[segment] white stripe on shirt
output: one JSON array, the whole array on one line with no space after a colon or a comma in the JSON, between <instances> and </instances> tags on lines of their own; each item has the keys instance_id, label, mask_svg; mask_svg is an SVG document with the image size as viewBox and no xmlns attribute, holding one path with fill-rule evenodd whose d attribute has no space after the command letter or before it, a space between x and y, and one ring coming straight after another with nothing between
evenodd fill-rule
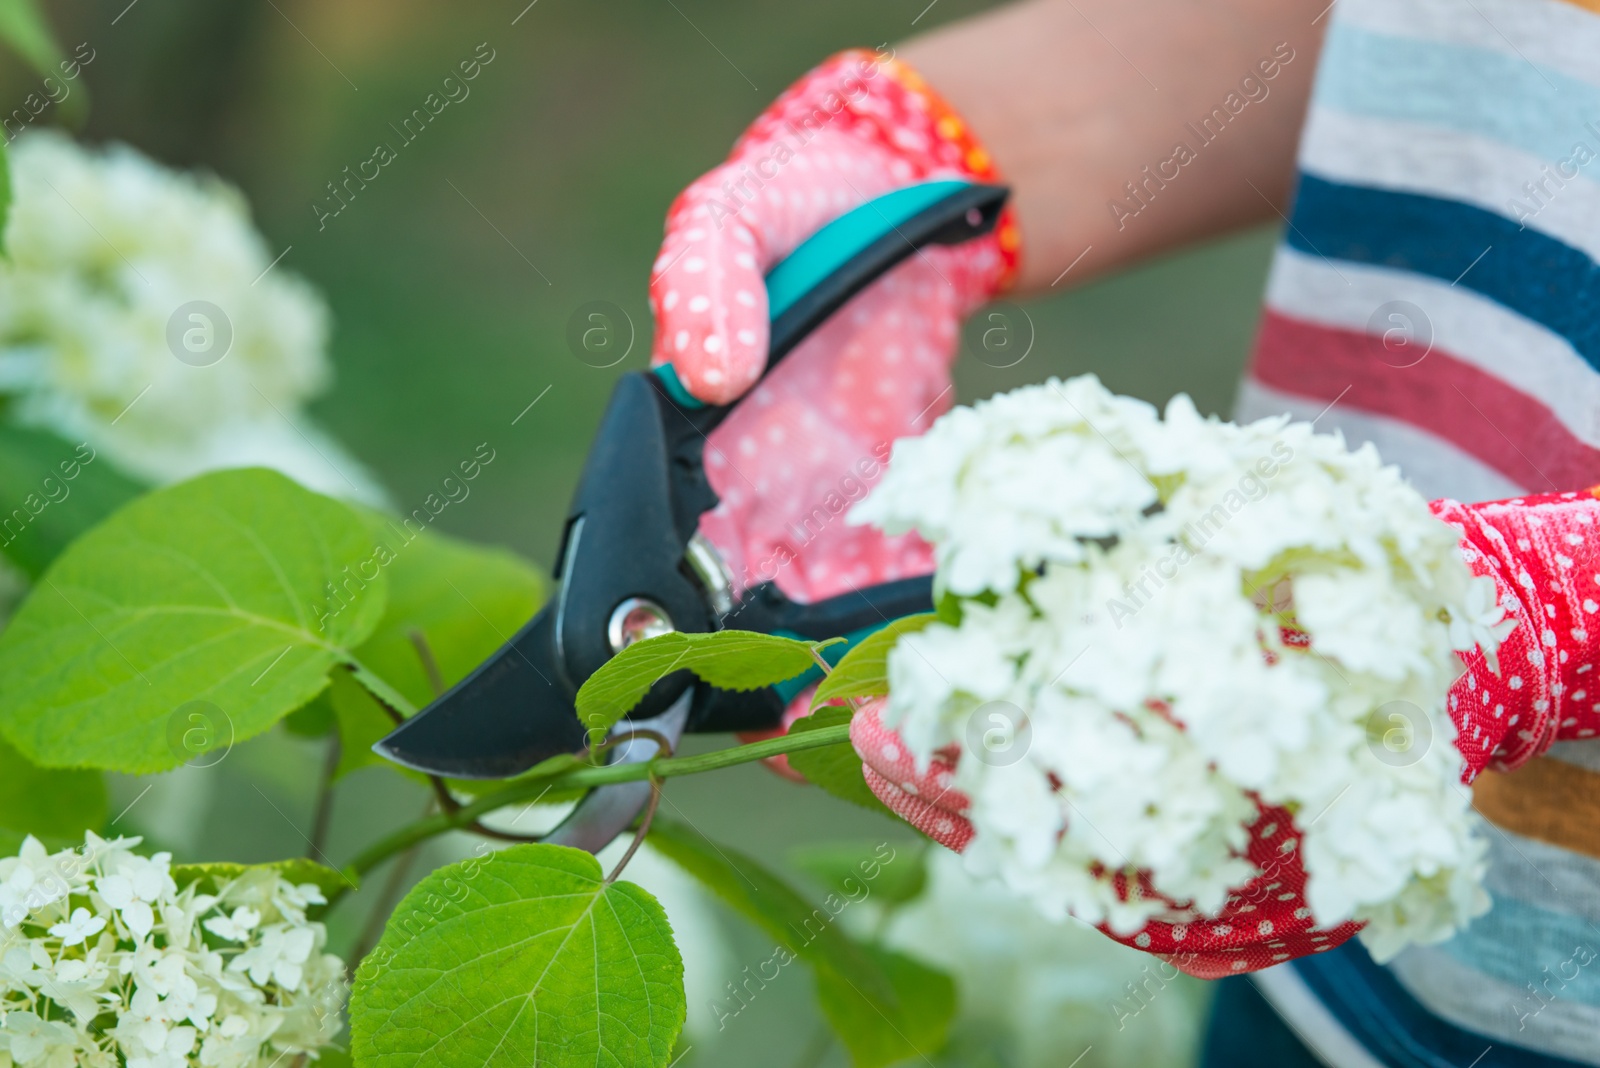
<instances>
[{"instance_id":1,"label":"white stripe on shirt","mask_svg":"<svg viewBox=\"0 0 1600 1068\"><path fill-rule=\"evenodd\" d=\"M1397 980L1430 1012L1454 1025L1506 1044L1523 1046L1588 1065L1600 1065L1600 1052L1595 1037L1600 1031L1600 1008L1555 998L1533 1012L1528 992L1469 968L1441 949L1413 946L1388 965ZM1529 980L1540 978L1540 970L1530 965Z\"/></svg>"},{"instance_id":2,"label":"white stripe on shirt","mask_svg":"<svg viewBox=\"0 0 1600 1068\"><path fill-rule=\"evenodd\" d=\"M1385 1068L1338 1021L1290 966L1277 966L1250 975L1257 989L1319 1061L1329 1068Z\"/></svg>"},{"instance_id":3,"label":"white stripe on shirt","mask_svg":"<svg viewBox=\"0 0 1600 1068\"><path fill-rule=\"evenodd\" d=\"M1459 130L1396 119L1356 115L1316 105L1310 111L1301 146L1301 168L1337 182L1451 199L1508 217L1586 253L1600 263L1600 112L1589 129L1573 129L1573 143L1583 142L1595 157L1581 166L1573 154L1553 162L1497 141ZM1546 183L1537 198L1524 189L1525 183ZM1557 172L1555 164L1563 164L1569 179Z\"/></svg>"},{"instance_id":4,"label":"white stripe on shirt","mask_svg":"<svg viewBox=\"0 0 1600 1068\"><path fill-rule=\"evenodd\" d=\"M1298 420L1317 419L1316 426L1320 433L1340 429L1352 447L1371 441L1386 462L1403 461L1402 472L1408 481L1429 499L1449 497L1464 501L1502 500L1523 493L1526 489L1452 445L1408 424L1336 403L1330 408L1328 402L1284 393L1253 380L1246 380L1241 387L1234 417L1242 422L1285 413Z\"/></svg>"},{"instance_id":5,"label":"white stripe on shirt","mask_svg":"<svg viewBox=\"0 0 1600 1068\"><path fill-rule=\"evenodd\" d=\"M1366 332L1381 307L1392 300L1412 303L1427 319L1426 325L1387 316L1414 317L1402 309L1383 314L1379 330L1403 326L1420 345L1425 327L1432 335L1432 346L1501 380L1544 405L1576 438L1600 448L1600 377L1564 339L1539 325L1467 289L1407 271L1344 262L1336 267L1324 259L1284 246L1279 251L1268 279L1267 304L1276 311L1315 324ZM1386 366L1374 358L1373 375L1404 375L1408 369Z\"/></svg>"}]
</instances>

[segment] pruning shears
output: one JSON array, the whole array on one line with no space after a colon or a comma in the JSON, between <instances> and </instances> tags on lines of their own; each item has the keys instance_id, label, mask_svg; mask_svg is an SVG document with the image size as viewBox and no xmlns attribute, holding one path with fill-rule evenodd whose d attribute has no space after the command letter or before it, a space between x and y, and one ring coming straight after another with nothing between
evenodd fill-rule
<instances>
[{"instance_id":1,"label":"pruning shears","mask_svg":"<svg viewBox=\"0 0 1600 1068\"><path fill-rule=\"evenodd\" d=\"M808 604L790 600L770 581L736 594L734 579L715 548L697 532L700 516L718 503L702 465L707 436L733 409L701 404L686 391L669 365L623 375L614 388L568 512L556 570L560 592L518 632L464 679L372 747L378 754L406 767L446 777L494 779L514 776L550 757L583 751L587 734L574 708L577 690L601 665L634 641L675 630L691 633L733 628L814 640L844 636L857 641L897 618L932 608L932 577L906 578ZM944 179L902 188L864 204L822 228L770 271L765 279L771 318L767 374L807 336L857 293L926 245L961 243L991 231L1010 192L999 186ZM768 729L778 724L787 701L812 681L805 675L775 687L745 692L719 690L679 671L655 683L640 704L613 731L628 734L605 751L609 762L647 761L658 754L658 736L674 746L683 733ZM650 784L633 781L592 790L545 841L598 851L633 822L649 800ZM836 658L854 642L828 650Z\"/></svg>"}]
</instances>

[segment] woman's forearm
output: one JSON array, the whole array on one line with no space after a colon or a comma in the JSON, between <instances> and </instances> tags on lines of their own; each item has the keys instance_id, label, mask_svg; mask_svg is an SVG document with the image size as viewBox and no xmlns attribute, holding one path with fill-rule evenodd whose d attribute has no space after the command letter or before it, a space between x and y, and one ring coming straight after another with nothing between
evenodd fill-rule
<instances>
[{"instance_id":1,"label":"woman's forearm","mask_svg":"<svg viewBox=\"0 0 1600 1068\"><path fill-rule=\"evenodd\" d=\"M1196 239L1274 217L1290 193L1295 149L1324 28L1324 0L1029 0L916 37L898 50L973 126L1014 188L1024 245L1021 290L1046 290L1072 265L1064 286Z\"/></svg>"}]
</instances>

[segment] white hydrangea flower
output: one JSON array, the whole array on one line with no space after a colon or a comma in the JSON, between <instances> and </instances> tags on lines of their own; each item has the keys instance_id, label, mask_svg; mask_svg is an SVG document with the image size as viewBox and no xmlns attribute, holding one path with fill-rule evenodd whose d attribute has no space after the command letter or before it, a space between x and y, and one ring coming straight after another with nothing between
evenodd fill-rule
<instances>
[{"instance_id":1,"label":"white hydrangea flower","mask_svg":"<svg viewBox=\"0 0 1600 1068\"><path fill-rule=\"evenodd\" d=\"M1094 1064L1136 1067L1189 1065L1200 1035L1207 986L1180 974L1168 963L1114 943L1074 919L1052 923L1004 886L972 877L957 855L934 849L927 858L928 882L921 896L896 910L882 932L858 924L862 936L881 937L886 945L947 971L958 985L958 1013L951 1032L960 1049L991 1054L994 1063L1019 1068L1061 1068L1087 1046L1094 1047ZM992 1063L974 1054L970 1063ZM861 918L876 923L876 917L863 913Z\"/></svg>"},{"instance_id":2,"label":"white hydrangea flower","mask_svg":"<svg viewBox=\"0 0 1600 1068\"><path fill-rule=\"evenodd\" d=\"M1454 652L1478 643L1489 655L1507 631L1491 585L1471 580L1455 534L1370 446L1357 449L1281 417L1241 426L1203 417L1180 395L1160 419L1148 405L1112 396L1092 375L1023 389L945 415L921 438L898 442L886 477L852 515L895 534L914 530L935 545L937 593L955 595L960 618L904 637L888 657L890 697L882 716L921 762L952 743L964 746L955 784L971 798L975 837L964 856L970 871L998 876L1052 918L1070 914L1130 934L1152 920L1214 915L1258 870L1244 857L1248 828L1265 805L1301 814L1308 906L1320 928L1358 919L1370 949L1386 958L1410 942L1438 941L1488 907L1480 882L1485 861L1444 701L1462 666ZM1030 735L1021 759L1007 764L974 752L973 723L993 701L1014 706ZM1424 742L1399 761L1382 756L1390 709L1404 709ZM1115 889L1115 876L1136 869L1180 907Z\"/></svg>"},{"instance_id":3,"label":"white hydrangea flower","mask_svg":"<svg viewBox=\"0 0 1600 1068\"><path fill-rule=\"evenodd\" d=\"M10 398L14 417L101 449L117 466L161 484L213 469L252 465L270 466L321 492L379 502L382 493L363 467L308 421L302 407L329 383L327 310L314 290L286 269L253 226L240 192L215 177L174 172L122 144L86 151L58 132L44 130L23 134L9 151L15 197L6 231L7 257L0 265L0 394ZM182 305L205 300L221 310L233 339L224 357L204 367L179 360L169 343L169 327ZM205 326L178 314L176 336ZM213 339L225 328L212 322Z\"/></svg>"},{"instance_id":4,"label":"white hydrangea flower","mask_svg":"<svg viewBox=\"0 0 1600 1068\"><path fill-rule=\"evenodd\" d=\"M73 910L68 920L50 927L49 933L61 939L63 947L70 947L84 943L89 938L105 928L106 920L102 917L91 914L87 909L80 907Z\"/></svg>"},{"instance_id":5,"label":"white hydrangea flower","mask_svg":"<svg viewBox=\"0 0 1600 1068\"><path fill-rule=\"evenodd\" d=\"M290 884L268 869L251 870L203 895L194 883L180 888L172 876L168 854L143 857L132 852L140 838L102 839L90 832L83 847L50 854L33 838L26 839L17 857L0 860L0 887L12 886L0 920L0 1063L61 1068L73 1065L137 1068L263 1068L302 1054L315 1059L338 1033L346 989L343 961L324 952L325 928L305 918L304 907L324 900L316 886Z\"/></svg>"}]
</instances>

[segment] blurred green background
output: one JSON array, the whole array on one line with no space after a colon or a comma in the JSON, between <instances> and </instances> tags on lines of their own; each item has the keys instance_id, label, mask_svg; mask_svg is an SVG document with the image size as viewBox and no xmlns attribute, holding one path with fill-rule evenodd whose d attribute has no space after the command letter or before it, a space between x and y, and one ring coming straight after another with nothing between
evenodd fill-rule
<instances>
[{"instance_id":1,"label":"blurred green background","mask_svg":"<svg viewBox=\"0 0 1600 1068\"><path fill-rule=\"evenodd\" d=\"M57 0L45 6L67 50L85 41L96 54L82 76L93 97L86 141L125 140L168 165L210 169L244 190L271 245L288 251L280 265L314 281L334 310L336 383L313 413L381 476L401 509L412 508L482 441L498 453L468 500L442 514L438 525L459 536L508 545L547 567L588 441L616 375L645 365L649 346L646 286L666 207L677 191L723 155L745 124L793 79L834 49L895 41L991 5L967 0L819 0L799 5L763 0L455 0ZM1261 230L1211 244L1087 287L1025 304L1037 338L1026 360L1002 371L965 359L957 383L964 402L1050 376L1097 371L1112 389L1158 401L1187 390L1205 411L1227 412L1252 333L1273 234ZM301 853L322 758L319 746L278 733L240 748L216 770L170 775L128 822L165 828L176 846L216 859L260 860ZM748 767L715 778L673 783L668 810L780 867L791 844L817 834L878 840L897 831L876 818ZM320 225L312 204L329 204L327 185L361 161L481 43L494 58L445 111L336 216ZM815 1027L806 982L794 982L754 1007L715 1049L695 1053L695 1064L786 1063L770 1056L772 1042L803 1046ZM339 791L328 852L341 860L370 835L420 813L425 792L376 768L351 777ZM639 333L629 358L609 370L592 369L568 351L565 326L576 308L599 299L626 309ZM758 960L770 947L730 920L736 960ZM8 112L33 85L7 64L0 99ZM335 949L354 940L362 918L345 914L334 927ZM127 805L146 784L128 781L118 791Z\"/></svg>"}]
</instances>

